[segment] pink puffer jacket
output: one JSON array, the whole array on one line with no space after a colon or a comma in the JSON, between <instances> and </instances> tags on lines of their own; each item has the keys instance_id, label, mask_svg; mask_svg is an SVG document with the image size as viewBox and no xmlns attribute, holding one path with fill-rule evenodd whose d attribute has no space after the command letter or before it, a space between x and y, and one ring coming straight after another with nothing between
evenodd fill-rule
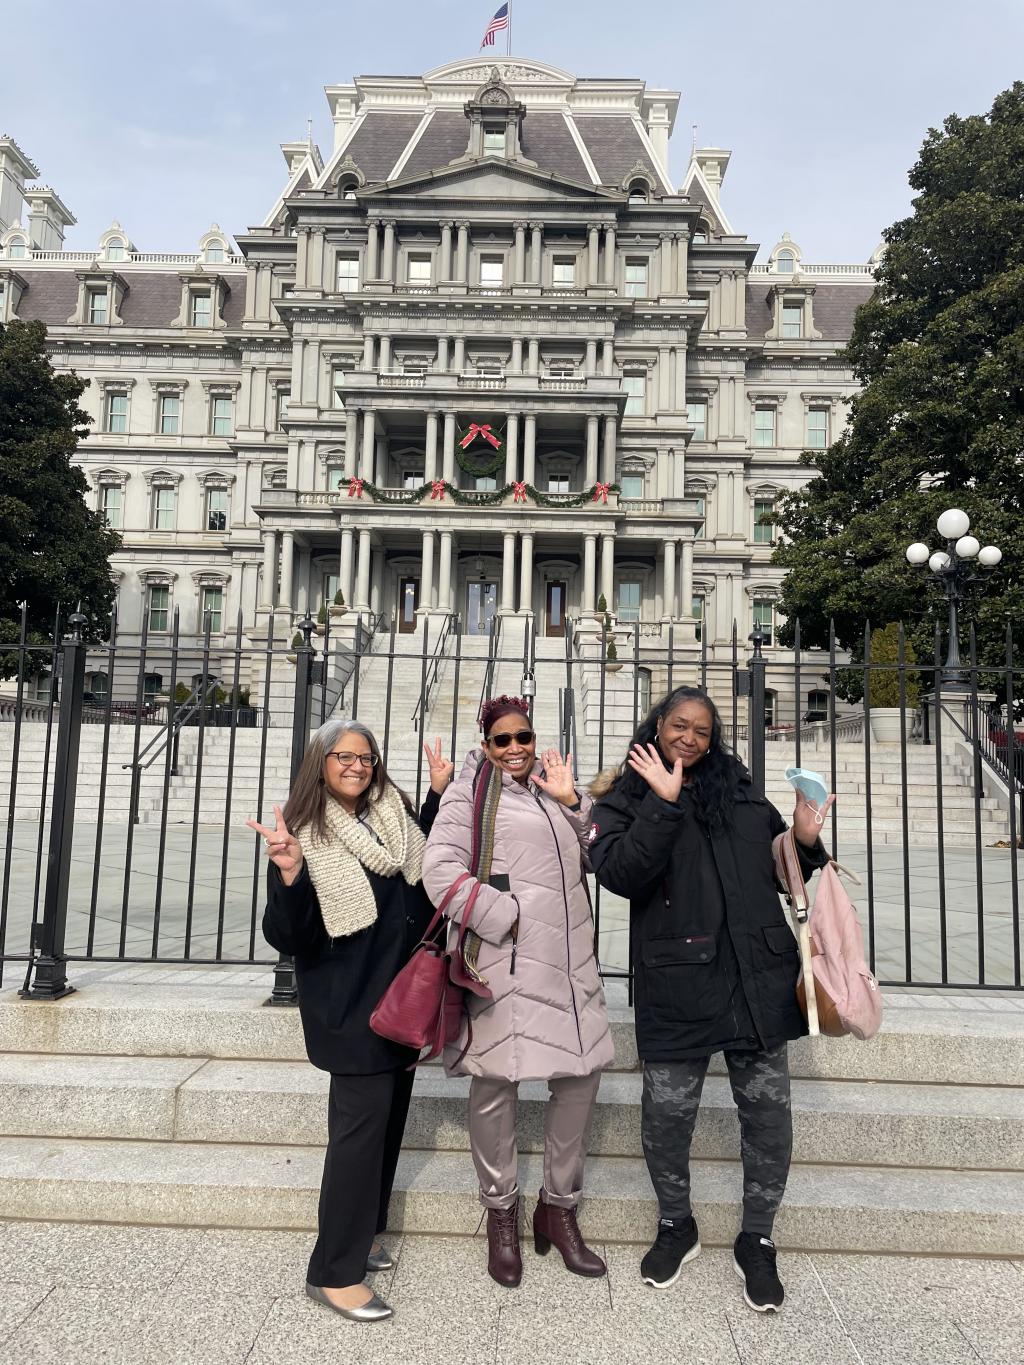
<instances>
[{"instance_id":1,"label":"pink puffer jacket","mask_svg":"<svg viewBox=\"0 0 1024 1365\"><path fill-rule=\"evenodd\" d=\"M517 1081L583 1075L608 1067L613 1059L613 1047L593 944L593 923L582 861L590 826L591 798L578 790L581 806L577 813L504 773L496 823L490 883L481 884L470 925L483 940L477 964L493 993L493 1000L468 997L473 1024L472 1043L457 1070L454 1066L466 1036L444 1054L448 1074L471 1074ZM479 750L470 754L462 771L444 795L428 840L423 866L423 884L436 905L470 862L473 815L473 779L480 761L488 762ZM468 880L458 891L448 911L458 921L473 883ZM519 920L513 971L512 926Z\"/></svg>"}]
</instances>

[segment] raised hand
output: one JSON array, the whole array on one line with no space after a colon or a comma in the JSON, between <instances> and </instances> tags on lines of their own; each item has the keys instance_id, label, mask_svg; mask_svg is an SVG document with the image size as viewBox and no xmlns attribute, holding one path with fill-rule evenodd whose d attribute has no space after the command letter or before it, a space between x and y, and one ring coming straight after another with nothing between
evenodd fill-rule
<instances>
[{"instance_id":1,"label":"raised hand","mask_svg":"<svg viewBox=\"0 0 1024 1365\"><path fill-rule=\"evenodd\" d=\"M541 790L566 806L574 806L578 800L572 772L571 753L564 757L556 750L552 749L540 753L545 775L535 774L528 780Z\"/></svg>"},{"instance_id":2,"label":"raised hand","mask_svg":"<svg viewBox=\"0 0 1024 1365\"><path fill-rule=\"evenodd\" d=\"M280 806L274 806L275 825L272 829L262 825L253 819L247 819L246 824L264 838L267 855L272 863L278 867L285 885L292 885L299 875L304 861L301 847L295 836L288 830Z\"/></svg>"},{"instance_id":3,"label":"raised hand","mask_svg":"<svg viewBox=\"0 0 1024 1365\"><path fill-rule=\"evenodd\" d=\"M639 744L633 746L628 756L629 766L642 777L656 794L666 801L673 803L678 800L682 787L683 768L681 758L677 758L671 770L665 768L660 752L652 742L645 747Z\"/></svg>"},{"instance_id":4,"label":"raised hand","mask_svg":"<svg viewBox=\"0 0 1024 1365\"><path fill-rule=\"evenodd\" d=\"M798 792L792 822L795 835L799 842L808 847L813 846L820 837L825 818L836 798L834 794L830 794L823 804L819 806Z\"/></svg>"},{"instance_id":5,"label":"raised hand","mask_svg":"<svg viewBox=\"0 0 1024 1365\"><path fill-rule=\"evenodd\" d=\"M442 743L440 737L435 737L433 748L427 743L423 742L423 750L426 757L430 773L430 783L431 789L439 794L443 793L454 777L455 769L454 763L446 758L442 752Z\"/></svg>"}]
</instances>

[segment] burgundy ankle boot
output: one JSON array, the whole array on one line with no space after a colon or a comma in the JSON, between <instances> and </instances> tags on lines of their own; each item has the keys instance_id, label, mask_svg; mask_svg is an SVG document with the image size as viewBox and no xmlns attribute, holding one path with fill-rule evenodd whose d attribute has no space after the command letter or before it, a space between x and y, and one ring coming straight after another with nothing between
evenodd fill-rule
<instances>
[{"instance_id":1,"label":"burgundy ankle boot","mask_svg":"<svg viewBox=\"0 0 1024 1365\"><path fill-rule=\"evenodd\" d=\"M567 1269L576 1274L588 1277L600 1277L606 1273L606 1266L603 1260L588 1248L584 1242L578 1225L575 1208L563 1208L546 1203L541 1189L533 1220L534 1246L538 1255L546 1255L553 1244L558 1249L562 1256Z\"/></svg>"},{"instance_id":2,"label":"burgundy ankle boot","mask_svg":"<svg viewBox=\"0 0 1024 1365\"><path fill-rule=\"evenodd\" d=\"M487 1215L488 1261L488 1273L498 1283L506 1287L515 1287L519 1285L522 1277L522 1262L519 1243L518 1220L519 1200L508 1209L489 1209Z\"/></svg>"}]
</instances>

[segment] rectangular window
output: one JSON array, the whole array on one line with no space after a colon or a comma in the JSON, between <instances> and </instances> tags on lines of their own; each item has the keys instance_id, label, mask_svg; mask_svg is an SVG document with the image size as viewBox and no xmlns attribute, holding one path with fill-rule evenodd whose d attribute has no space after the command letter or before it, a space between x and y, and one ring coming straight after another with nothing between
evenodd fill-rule
<instances>
[{"instance_id":1,"label":"rectangular window","mask_svg":"<svg viewBox=\"0 0 1024 1365\"><path fill-rule=\"evenodd\" d=\"M484 154L504 156L506 147L506 136L504 128L484 128Z\"/></svg>"},{"instance_id":2,"label":"rectangular window","mask_svg":"<svg viewBox=\"0 0 1024 1365\"><path fill-rule=\"evenodd\" d=\"M548 493L568 493L570 490L570 481L568 475L556 474L548 476Z\"/></svg>"},{"instance_id":3,"label":"rectangular window","mask_svg":"<svg viewBox=\"0 0 1024 1365\"><path fill-rule=\"evenodd\" d=\"M705 533L705 526L706 506L704 497L696 497L692 500L696 503L696 511L701 518L701 522L695 533L696 537L703 537Z\"/></svg>"},{"instance_id":4,"label":"rectangular window","mask_svg":"<svg viewBox=\"0 0 1024 1365\"><path fill-rule=\"evenodd\" d=\"M108 484L101 487L100 507L106 526L113 529L121 529L123 522L123 491L120 485Z\"/></svg>"},{"instance_id":5,"label":"rectangular window","mask_svg":"<svg viewBox=\"0 0 1024 1365\"><path fill-rule=\"evenodd\" d=\"M211 400L211 434L217 436L229 436L233 433L232 400L230 396L215 396Z\"/></svg>"},{"instance_id":6,"label":"rectangular window","mask_svg":"<svg viewBox=\"0 0 1024 1365\"><path fill-rule=\"evenodd\" d=\"M228 511L228 491L226 487L212 487L207 489L206 508L206 529L210 531L222 532L227 529Z\"/></svg>"},{"instance_id":7,"label":"rectangular window","mask_svg":"<svg viewBox=\"0 0 1024 1365\"><path fill-rule=\"evenodd\" d=\"M624 279L626 296L639 298L646 297L648 293L648 263L646 259L627 258L625 264L625 274Z\"/></svg>"},{"instance_id":8,"label":"rectangular window","mask_svg":"<svg viewBox=\"0 0 1024 1365\"><path fill-rule=\"evenodd\" d=\"M413 490L422 487L425 481L423 469L405 469L402 476L403 488Z\"/></svg>"},{"instance_id":9,"label":"rectangular window","mask_svg":"<svg viewBox=\"0 0 1024 1365\"><path fill-rule=\"evenodd\" d=\"M208 618L211 634L219 634L222 630L223 598L223 588L219 586L204 586L202 590L200 628L205 633Z\"/></svg>"},{"instance_id":10,"label":"rectangular window","mask_svg":"<svg viewBox=\"0 0 1024 1365\"><path fill-rule=\"evenodd\" d=\"M328 491L341 491L343 484L344 470L339 466L330 466L328 469Z\"/></svg>"},{"instance_id":11,"label":"rectangular window","mask_svg":"<svg viewBox=\"0 0 1024 1365\"><path fill-rule=\"evenodd\" d=\"M283 430L283 422L287 419L290 396L290 388L280 388L277 390L276 409L276 420L275 425L277 430Z\"/></svg>"},{"instance_id":12,"label":"rectangular window","mask_svg":"<svg viewBox=\"0 0 1024 1365\"><path fill-rule=\"evenodd\" d=\"M644 494L644 476L640 474L625 474L620 477L620 497L625 498L642 498Z\"/></svg>"},{"instance_id":13,"label":"rectangular window","mask_svg":"<svg viewBox=\"0 0 1024 1365\"><path fill-rule=\"evenodd\" d=\"M573 286L575 282L575 257L555 257L553 263L553 286Z\"/></svg>"},{"instance_id":14,"label":"rectangular window","mask_svg":"<svg viewBox=\"0 0 1024 1365\"><path fill-rule=\"evenodd\" d=\"M803 334L803 308L801 304L783 304L782 311L782 338L801 338Z\"/></svg>"},{"instance_id":15,"label":"rectangular window","mask_svg":"<svg viewBox=\"0 0 1024 1365\"><path fill-rule=\"evenodd\" d=\"M332 372L332 381L333 407L337 409L345 407L344 398L344 390L346 379L346 370L343 368L335 367Z\"/></svg>"},{"instance_id":16,"label":"rectangular window","mask_svg":"<svg viewBox=\"0 0 1024 1365\"><path fill-rule=\"evenodd\" d=\"M409 255L407 266L407 280L410 285L430 286L432 275L432 263L430 255Z\"/></svg>"},{"instance_id":17,"label":"rectangular window","mask_svg":"<svg viewBox=\"0 0 1024 1365\"><path fill-rule=\"evenodd\" d=\"M179 430L181 401L178 395L165 394L160 396L159 405L159 434L178 434Z\"/></svg>"},{"instance_id":18,"label":"rectangular window","mask_svg":"<svg viewBox=\"0 0 1024 1365\"><path fill-rule=\"evenodd\" d=\"M476 365L476 372L480 377L495 378L501 378L504 372L502 362L494 359L480 359Z\"/></svg>"},{"instance_id":19,"label":"rectangular window","mask_svg":"<svg viewBox=\"0 0 1024 1365\"><path fill-rule=\"evenodd\" d=\"M499 289L503 286L504 260L502 256L483 256L480 263L480 284L482 288L490 288Z\"/></svg>"},{"instance_id":20,"label":"rectangular window","mask_svg":"<svg viewBox=\"0 0 1024 1365\"><path fill-rule=\"evenodd\" d=\"M109 433L122 434L127 433L128 399L127 393L110 393L107 398L106 429Z\"/></svg>"},{"instance_id":21,"label":"rectangular window","mask_svg":"<svg viewBox=\"0 0 1024 1365\"><path fill-rule=\"evenodd\" d=\"M5 310L6 296L6 282L0 279L0 321L4 321L6 316Z\"/></svg>"},{"instance_id":22,"label":"rectangular window","mask_svg":"<svg viewBox=\"0 0 1024 1365\"><path fill-rule=\"evenodd\" d=\"M810 449L826 449L829 442L829 410L825 408L809 408L807 415L806 446Z\"/></svg>"},{"instance_id":23,"label":"rectangular window","mask_svg":"<svg viewBox=\"0 0 1024 1365\"><path fill-rule=\"evenodd\" d=\"M753 623L755 628L759 627L762 633L767 636L765 646L772 646L774 637L774 614L775 606L773 600L755 599L753 603Z\"/></svg>"},{"instance_id":24,"label":"rectangular window","mask_svg":"<svg viewBox=\"0 0 1024 1365\"><path fill-rule=\"evenodd\" d=\"M88 290L88 319L90 324L105 325L108 320L108 296L106 290Z\"/></svg>"},{"instance_id":25,"label":"rectangular window","mask_svg":"<svg viewBox=\"0 0 1024 1365\"><path fill-rule=\"evenodd\" d=\"M623 388L627 396L625 415L644 415L645 409L646 374L641 372L625 373L623 379Z\"/></svg>"},{"instance_id":26,"label":"rectangular window","mask_svg":"<svg viewBox=\"0 0 1024 1365\"><path fill-rule=\"evenodd\" d=\"M150 584L148 591L148 627L150 632L166 632L168 627L170 590L168 585Z\"/></svg>"},{"instance_id":27,"label":"rectangular window","mask_svg":"<svg viewBox=\"0 0 1024 1365\"><path fill-rule=\"evenodd\" d=\"M497 485L495 476L479 476L475 478L474 484L476 491L487 492L491 492L496 491Z\"/></svg>"},{"instance_id":28,"label":"rectangular window","mask_svg":"<svg viewBox=\"0 0 1024 1365\"><path fill-rule=\"evenodd\" d=\"M208 293L196 293L191 293L190 312L191 327L209 328L212 324L212 296Z\"/></svg>"},{"instance_id":29,"label":"rectangular window","mask_svg":"<svg viewBox=\"0 0 1024 1365\"><path fill-rule=\"evenodd\" d=\"M695 636L697 643L701 642L703 634L705 614L705 598L703 594L694 594L691 600L691 614L695 621Z\"/></svg>"},{"instance_id":30,"label":"rectangular window","mask_svg":"<svg viewBox=\"0 0 1024 1365\"><path fill-rule=\"evenodd\" d=\"M753 539L755 544L769 545L773 543L776 530L773 517L774 507L774 499L770 497L759 497L754 499L754 518Z\"/></svg>"},{"instance_id":31,"label":"rectangular window","mask_svg":"<svg viewBox=\"0 0 1024 1365\"><path fill-rule=\"evenodd\" d=\"M426 360L422 358L407 359L402 360L402 371L403 375L412 376L424 376L427 371L428 365Z\"/></svg>"},{"instance_id":32,"label":"rectangular window","mask_svg":"<svg viewBox=\"0 0 1024 1365\"><path fill-rule=\"evenodd\" d=\"M342 293L359 291L359 257L354 254L345 254L337 256L337 290Z\"/></svg>"},{"instance_id":33,"label":"rectangular window","mask_svg":"<svg viewBox=\"0 0 1024 1365\"><path fill-rule=\"evenodd\" d=\"M642 584L638 581L627 580L620 582L618 589L617 616L620 621L634 622L640 620Z\"/></svg>"},{"instance_id":34,"label":"rectangular window","mask_svg":"<svg viewBox=\"0 0 1024 1365\"><path fill-rule=\"evenodd\" d=\"M175 524L176 489L170 485L155 485L152 494L152 530L174 530Z\"/></svg>"},{"instance_id":35,"label":"rectangular window","mask_svg":"<svg viewBox=\"0 0 1024 1365\"><path fill-rule=\"evenodd\" d=\"M707 425L707 401L700 400L687 403L687 422L694 430L693 441L702 442L707 439L706 431Z\"/></svg>"},{"instance_id":36,"label":"rectangular window","mask_svg":"<svg viewBox=\"0 0 1024 1365\"><path fill-rule=\"evenodd\" d=\"M775 430L776 408L766 407L756 407L754 417L754 448L770 448L776 445Z\"/></svg>"}]
</instances>

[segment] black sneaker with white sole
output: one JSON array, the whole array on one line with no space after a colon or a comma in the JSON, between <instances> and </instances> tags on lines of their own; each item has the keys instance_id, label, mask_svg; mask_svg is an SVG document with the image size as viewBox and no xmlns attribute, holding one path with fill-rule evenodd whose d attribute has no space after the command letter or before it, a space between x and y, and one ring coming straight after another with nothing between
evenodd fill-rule
<instances>
[{"instance_id":1,"label":"black sneaker with white sole","mask_svg":"<svg viewBox=\"0 0 1024 1365\"><path fill-rule=\"evenodd\" d=\"M658 1289L669 1288L678 1278L683 1265L695 1259L701 1250L697 1226L692 1216L686 1219L660 1219L655 1243L641 1261L641 1278L647 1284Z\"/></svg>"},{"instance_id":2,"label":"black sneaker with white sole","mask_svg":"<svg viewBox=\"0 0 1024 1365\"><path fill-rule=\"evenodd\" d=\"M737 1273L744 1282L744 1300L749 1307L759 1312L778 1312L783 1304L784 1290L777 1273L777 1253L775 1245L771 1239L751 1233L741 1232L734 1243L734 1266Z\"/></svg>"}]
</instances>

